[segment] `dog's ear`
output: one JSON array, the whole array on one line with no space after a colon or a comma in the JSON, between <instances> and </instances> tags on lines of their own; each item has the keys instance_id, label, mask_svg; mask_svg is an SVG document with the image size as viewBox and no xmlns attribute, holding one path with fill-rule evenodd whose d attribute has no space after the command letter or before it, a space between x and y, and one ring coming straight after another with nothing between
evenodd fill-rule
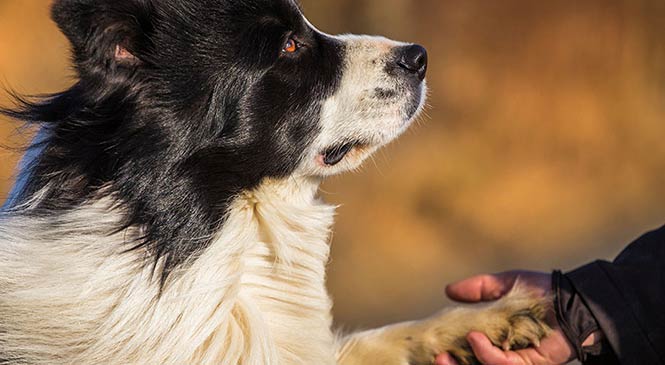
<instances>
[{"instance_id":1,"label":"dog's ear","mask_svg":"<svg viewBox=\"0 0 665 365\"><path fill-rule=\"evenodd\" d=\"M134 67L139 65L144 61L143 57L148 45L153 26L153 15L152 0L55 0L51 9L51 14L53 19L72 44L75 60L79 67L95 67L115 65Z\"/></svg>"}]
</instances>

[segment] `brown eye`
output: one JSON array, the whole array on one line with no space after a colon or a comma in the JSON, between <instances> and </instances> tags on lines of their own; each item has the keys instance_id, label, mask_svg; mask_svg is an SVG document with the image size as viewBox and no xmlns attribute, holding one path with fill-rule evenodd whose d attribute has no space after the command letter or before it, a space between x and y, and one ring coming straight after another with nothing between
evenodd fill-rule
<instances>
[{"instance_id":1,"label":"brown eye","mask_svg":"<svg viewBox=\"0 0 665 365\"><path fill-rule=\"evenodd\" d=\"M284 46L283 50L281 50L285 53L292 53L296 52L299 48L299 46L296 40L292 37L290 37Z\"/></svg>"}]
</instances>

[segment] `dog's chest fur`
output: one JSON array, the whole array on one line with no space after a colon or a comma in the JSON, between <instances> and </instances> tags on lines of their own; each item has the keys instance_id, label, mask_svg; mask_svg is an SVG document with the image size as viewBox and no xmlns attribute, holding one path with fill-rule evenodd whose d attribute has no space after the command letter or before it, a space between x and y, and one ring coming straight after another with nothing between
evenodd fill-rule
<instances>
[{"instance_id":1,"label":"dog's chest fur","mask_svg":"<svg viewBox=\"0 0 665 365\"><path fill-rule=\"evenodd\" d=\"M101 234L105 225L111 226L117 218L106 200L59 218L57 222L7 216L0 230L0 264L18 266L23 270L2 270L18 275L0 278L0 326L8 331L0 331L0 344L9 356L24 357L30 364L97 364L102 363L153 364L334 364L334 337L331 331L330 302L325 286L325 268L329 255L328 237L335 209L319 201L316 196L317 182L290 179L286 182L270 182L236 199L215 242L192 263L175 274L161 292L148 267L142 265L144 252L120 253L130 230L106 237ZM20 263L34 262L29 269Z\"/></svg>"}]
</instances>

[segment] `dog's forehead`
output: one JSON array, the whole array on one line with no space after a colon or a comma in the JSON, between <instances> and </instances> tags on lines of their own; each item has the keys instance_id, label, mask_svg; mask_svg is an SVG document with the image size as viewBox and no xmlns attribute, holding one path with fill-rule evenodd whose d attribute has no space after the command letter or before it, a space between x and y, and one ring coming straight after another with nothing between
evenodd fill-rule
<instances>
[{"instance_id":1,"label":"dog's forehead","mask_svg":"<svg viewBox=\"0 0 665 365\"><path fill-rule=\"evenodd\" d=\"M300 17L303 17L303 9L299 1L297 0L271 0L273 1L277 1L281 2L284 8L292 15Z\"/></svg>"},{"instance_id":2,"label":"dog's forehead","mask_svg":"<svg viewBox=\"0 0 665 365\"><path fill-rule=\"evenodd\" d=\"M301 1L295 0L287 0L290 1L302 15L303 13L304 15L304 10L300 2Z\"/></svg>"},{"instance_id":3,"label":"dog's forehead","mask_svg":"<svg viewBox=\"0 0 665 365\"><path fill-rule=\"evenodd\" d=\"M274 2L278 1L299 11L302 11L302 7L299 1L297 0L270 0Z\"/></svg>"},{"instance_id":4,"label":"dog's forehead","mask_svg":"<svg viewBox=\"0 0 665 365\"><path fill-rule=\"evenodd\" d=\"M226 19L230 21L236 20L241 22L249 20L246 17L263 19L267 18L278 19L281 23L290 24L301 22L304 17L302 8L298 0L213 0L216 5L224 9L225 13L238 15L238 19Z\"/></svg>"},{"instance_id":5,"label":"dog's forehead","mask_svg":"<svg viewBox=\"0 0 665 365\"><path fill-rule=\"evenodd\" d=\"M214 0L220 3L231 6L232 8L243 7L247 9L251 9L259 13L266 9L274 10L278 9L292 15L298 14L302 14L302 6L298 0ZM195 1L197 0L190 0Z\"/></svg>"}]
</instances>

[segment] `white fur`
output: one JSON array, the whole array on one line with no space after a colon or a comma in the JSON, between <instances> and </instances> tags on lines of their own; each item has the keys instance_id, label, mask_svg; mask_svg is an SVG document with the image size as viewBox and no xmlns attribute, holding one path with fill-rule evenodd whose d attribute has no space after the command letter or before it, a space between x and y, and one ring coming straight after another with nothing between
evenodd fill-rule
<instances>
[{"instance_id":1,"label":"white fur","mask_svg":"<svg viewBox=\"0 0 665 365\"><path fill-rule=\"evenodd\" d=\"M142 251L127 251L127 241L139 233L132 229L108 236L106 229L116 224L120 216L111 199L103 199L64 216L41 219L6 213L0 222L0 345L3 355L21 354L25 364L229 364L256 365L279 364L334 364L334 339L331 329L331 303L325 288L325 268L329 256L328 236L335 210L316 198L318 181L305 179L281 181L271 181L235 200L224 228L209 248L187 268L173 276L159 296L159 285L143 262L149 257Z\"/></svg>"},{"instance_id":2,"label":"white fur","mask_svg":"<svg viewBox=\"0 0 665 365\"><path fill-rule=\"evenodd\" d=\"M129 241L141 233L132 228L109 235L108 229L118 224L122 210L109 198L103 198L71 213L48 218L26 217L17 212L1 214L0 222L0 362L15 365L171 364L262 365L355 365L374 364L389 365L428 364L435 354L447 351L462 351L460 340L470 330L489 329L499 340L503 333L515 333L537 343L544 330L529 312L545 301L519 291L495 304L448 311L424 321L404 323L352 335L338 342L331 330L331 302L325 288L325 269L329 255L328 237L335 209L317 198L317 179L292 179L280 181L267 181L254 191L245 193L234 201L226 224L213 243L200 257L172 276L162 290L146 261L150 254L139 250L127 251Z\"/></svg>"},{"instance_id":3,"label":"white fur","mask_svg":"<svg viewBox=\"0 0 665 365\"><path fill-rule=\"evenodd\" d=\"M388 75L385 68L389 62L396 62L392 53L395 48L408 45L382 37L351 35L335 36L346 45L346 53L343 77L337 92L323 103L321 118L322 131L317 138L302 170L306 174L322 176L329 176L356 168L368 157L379 148L393 141L407 130L417 115L421 112L425 102L427 90L426 81L420 85L420 99L415 115L407 115L408 106L413 102L414 91L405 85L403 78ZM364 144L351 152L345 159L335 166L325 166L317 161L319 154L331 145L360 139ZM394 92L395 97L388 99L380 99L375 96L377 88Z\"/></svg>"}]
</instances>

